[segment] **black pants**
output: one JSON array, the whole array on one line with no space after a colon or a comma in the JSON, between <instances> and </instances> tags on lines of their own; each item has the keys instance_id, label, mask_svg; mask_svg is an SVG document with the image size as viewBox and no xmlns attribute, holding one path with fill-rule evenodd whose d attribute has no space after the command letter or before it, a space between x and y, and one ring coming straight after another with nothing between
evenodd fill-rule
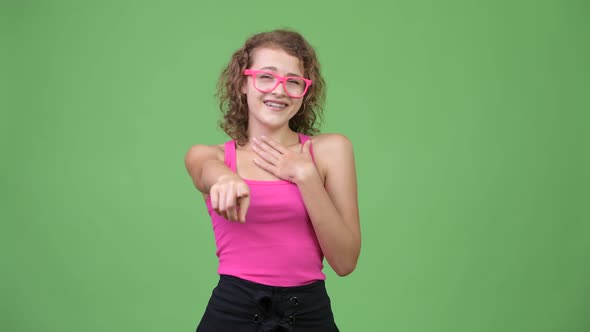
<instances>
[{"instance_id":1,"label":"black pants","mask_svg":"<svg viewBox=\"0 0 590 332\"><path fill-rule=\"evenodd\" d=\"M268 286L244 280L233 276L221 275L220 280L211 297L201 321L196 331L201 332L307 332L339 332L335 323L324 281L317 281L308 285L292 287L278 287Z\"/></svg>"}]
</instances>

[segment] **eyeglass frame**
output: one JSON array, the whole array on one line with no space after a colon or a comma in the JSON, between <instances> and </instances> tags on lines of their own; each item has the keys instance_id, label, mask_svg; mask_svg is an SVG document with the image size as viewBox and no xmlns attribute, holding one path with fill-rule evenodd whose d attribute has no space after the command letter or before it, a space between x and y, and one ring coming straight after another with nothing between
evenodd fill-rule
<instances>
[{"instance_id":1,"label":"eyeglass frame","mask_svg":"<svg viewBox=\"0 0 590 332\"><path fill-rule=\"evenodd\" d=\"M297 76L282 76L272 72L265 70L244 69L244 75L253 76L253 86L259 91L265 93L271 92L277 88L279 84L283 83L283 89L288 96L292 98L300 98L304 97L313 82L312 80ZM271 75L277 79L275 86L268 90L263 90L257 87L255 82L256 78L254 76L260 73L265 73ZM290 94L287 89L285 84L287 81L287 79L300 79L304 81L306 85L304 90L300 96L295 96Z\"/></svg>"}]
</instances>

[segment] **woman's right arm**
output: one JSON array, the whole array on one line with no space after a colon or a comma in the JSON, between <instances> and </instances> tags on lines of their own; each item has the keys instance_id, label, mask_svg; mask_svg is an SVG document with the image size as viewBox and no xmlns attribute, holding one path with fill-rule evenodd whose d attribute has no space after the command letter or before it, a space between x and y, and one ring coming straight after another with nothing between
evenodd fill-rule
<instances>
[{"instance_id":1,"label":"woman's right arm","mask_svg":"<svg viewBox=\"0 0 590 332\"><path fill-rule=\"evenodd\" d=\"M190 176L196 188L211 199L211 204L216 213L223 217L227 220L245 222L246 215L250 200L249 195L249 189L245 182L225 164L223 160L224 156L223 146L196 145L191 147L185 156L185 165Z\"/></svg>"}]
</instances>

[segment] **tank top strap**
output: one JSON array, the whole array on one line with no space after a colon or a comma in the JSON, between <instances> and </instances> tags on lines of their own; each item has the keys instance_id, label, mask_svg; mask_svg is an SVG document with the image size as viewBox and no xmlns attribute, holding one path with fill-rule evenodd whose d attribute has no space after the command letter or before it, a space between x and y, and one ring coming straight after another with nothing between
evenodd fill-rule
<instances>
[{"instance_id":1,"label":"tank top strap","mask_svg":"<svg viewBox=\"0 0 590 332\"><path fill-rule=\"evenodd\" d=\"M236 171L236 151L235 140L231 140L226 142L224 147L225 153L224 163L235 173Z\"/></svg>"},{"instance_id":2,"label":"tank top strap","mask_svg":"<svg viewBox=\"0 0 590 332\"><path fill-rule=\"evenodd\" d=\"M301 133L298 133L299 137L300 143L303 144L307 141L310 140L310 137ZM312 159L314 162L315 164L315 160L313 150L313 146L311 142L310 143L310 152Z\"/></svg>"}]
</instances>

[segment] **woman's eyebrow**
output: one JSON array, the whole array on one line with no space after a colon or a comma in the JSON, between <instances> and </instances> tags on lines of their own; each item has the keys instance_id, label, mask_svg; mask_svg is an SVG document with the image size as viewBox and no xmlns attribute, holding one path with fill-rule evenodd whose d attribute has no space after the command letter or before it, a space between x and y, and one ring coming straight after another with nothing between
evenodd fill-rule
<instances>
[{"instance_id":1,"label":"woman's eyebrow","mask_svg":"<svg viewBox=\"0 0 590 332\"><path fill-rule=\"evenodd\" d=\"M271 66L266 66L260 69L263 70L267 70L278 71L277 67ZM286 76L294 76L301 77L302 75L295 73L287 73Z\"/></svg>"}]
</instances>

